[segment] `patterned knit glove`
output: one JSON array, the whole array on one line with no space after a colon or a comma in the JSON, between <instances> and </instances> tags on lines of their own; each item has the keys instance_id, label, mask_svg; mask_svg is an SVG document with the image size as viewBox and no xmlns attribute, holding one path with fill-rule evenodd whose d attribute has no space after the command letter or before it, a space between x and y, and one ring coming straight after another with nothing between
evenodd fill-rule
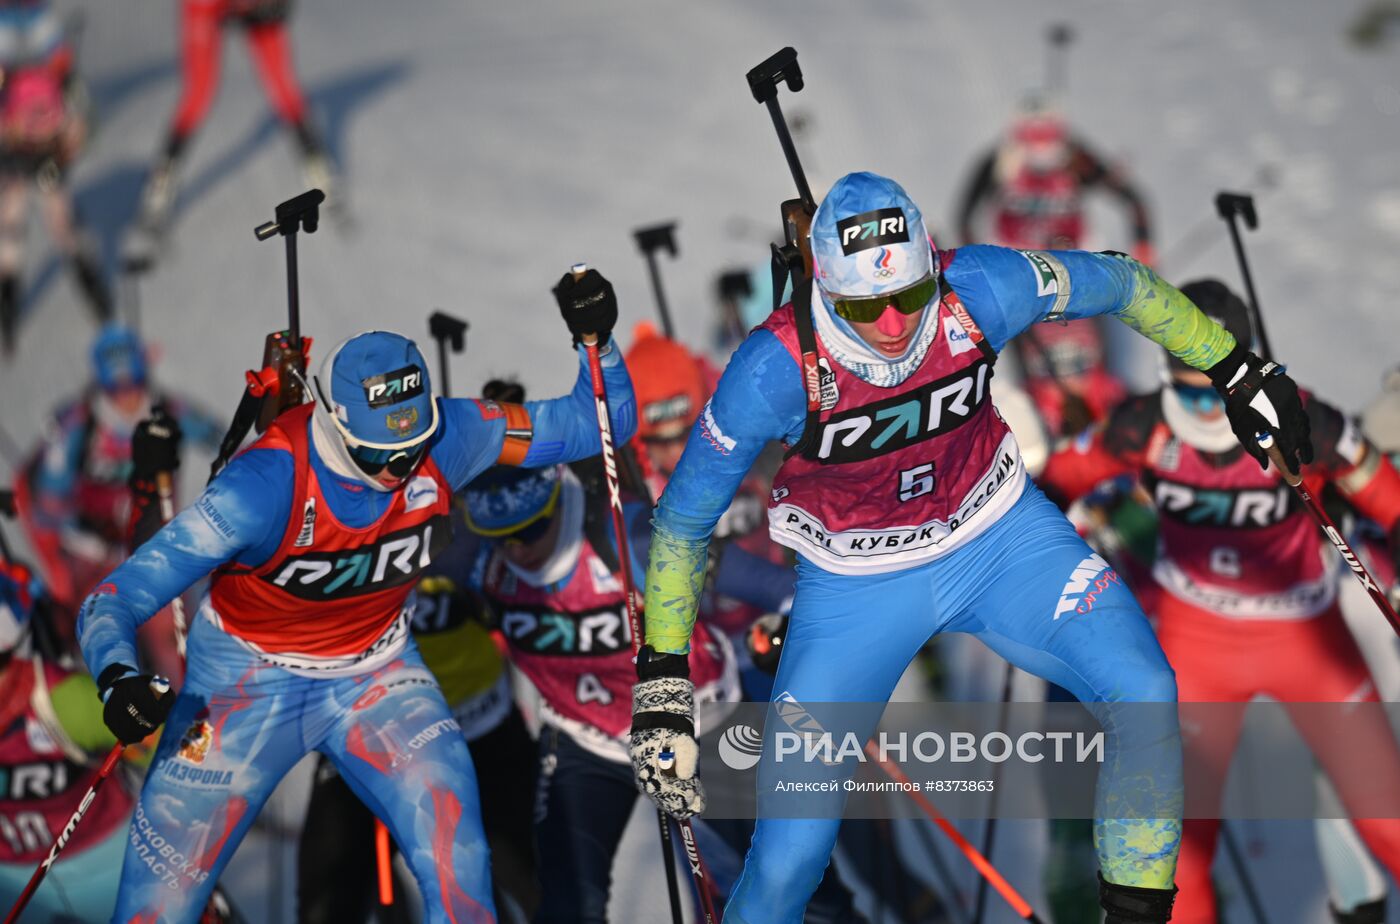
<instances>
[{"instance_id":1,"label":"patterned knit glove","mask_svg":"<svg viewBox=\"0 0 1400 924\"><path fill-rule=\"evenodd\" d=\"M697 773L699 752L694 732L694 687L688 676L687 656L657 653L647 645L638 654L638 681L634 688L633 722L630 739L630 752L638 787L664 812L678 820L703 812L705 805L704 793Z\"/></svg>"}]
</instances>

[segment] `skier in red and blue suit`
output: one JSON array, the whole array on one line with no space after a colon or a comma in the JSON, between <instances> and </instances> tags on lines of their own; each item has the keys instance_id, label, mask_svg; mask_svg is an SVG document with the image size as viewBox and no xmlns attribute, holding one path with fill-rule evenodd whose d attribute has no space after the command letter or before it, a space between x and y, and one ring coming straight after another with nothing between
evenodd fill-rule
<instances>
[{"instance_id":1,"label":"skier in red and blue suit","mask_svg":"<svg viewBox=\"0 0 1400 924\"><path fill-rule=\"evenodd\" d=\"M1104 724L1106 753L1098 784L1095 831L1102 901L1109 924L1159 924L1170 918L1182 810L1180 741L1173 710L1140 710L1126 717L1121 704L1176 701L1174 676L1137 602L1026 475L1014 438L988 398L993 359L1010 339L1035 322L1112 314L1210 377L1224 396L1231 427L1263 465L1255 433L1271 433L1291 464L1311 461L1308 427L1294 384L1280 366L1260 360L1144 265L1116 255L974 246L941 253L931 243L918 208L897 183L871 173L853 173L838 180L814 215L811 236L814 278L739 347L698 421L656 512L646 586L646 646L639 657L631 746L637 781L662 809L681 817L704 810L685 663L711 530L766 442L779 438L795 449L775 477L769 510L771 536L799 553L797 587L773 699L788 704L873 704L869 727L849 730L864 742L905 667L932 634L948 631L973 633L1010 662L1072 691ZM759 770L761 810L742 877L728 898L725 921L796 924L829 859L840 822L840 806L817 817L762 817L763 782L774 770L771 735ZM797 308L813 322L810 348L803 341Z\"/></svg>"},{"instance_id":2,"label":"skier in red and blue suit","mask_svg":"<svg viewBox=\"0 0 1400 924\"><path fill-rule=\"evenodd\" d=\"M359 798L384 820L419 883L429 922L495 922L475 772L461 731L407 629L416 577L450 538L449 510L454 492L494 463L544 465L599 453L596 410L586 361L570 396L520 405L433 397L425 360L411 340L377 330L346 340L329 355L310 384L315 401L284 412L254 445L234 459L199 498L113 572L84 605L79 628L82 651L103 695L107 725L124 741L138 740L170 717L134 815L114 921L171 924L195 920L220 872L281 777L311 749L326 753ZM137 668L134 630L176 594L212 570L210 588L190 629L186 680L177 698L151 693L151 676ZM596 333L606 343L618 311L611 285L595 271L562 280L554 292L576 341ZM635 429L634 399L620 352L606 344L602 362L616 434L625 440Z\"/></svg>"}]
</instances>

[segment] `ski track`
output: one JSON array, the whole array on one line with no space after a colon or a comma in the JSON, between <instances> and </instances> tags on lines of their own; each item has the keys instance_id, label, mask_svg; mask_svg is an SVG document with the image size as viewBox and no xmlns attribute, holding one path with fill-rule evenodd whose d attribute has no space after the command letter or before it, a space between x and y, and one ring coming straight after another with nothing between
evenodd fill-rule
<instances>
[{"instance_id":1,"label":"ski track","mask_svg":"<svg viewBox=\"0 0 1400 924\"><path fill-rule=\"evenodd\" d=\"M944 236L968 161L996 136L1015 102L1042 79L1044 25L1062 19L1076 26L1067 110L1085 137L1140 178L1154 205L1160 254L1210 218L1215 191L1256 191L1262 228L1246 238L1272 340L1299 380L1354 411L1374 394L1383 368L1396 362L1394 306L1400 239L1400 83L1393 50L1361 54L1342 35L1360 1L1242 0L1003 2L770 2L548 4L299 0L293 31L300 71L344 169L355 230L326 226L300 243L303 326L317 341L314 359L355 330L385 326L426 340L425 316L437 307L470 319L467 355L453 360L453 382L465 393L492 375L518 375L539 398L568 389L577 368L547 289L570 263L586 259L614 280L623 306L622 333L653 316L644 266L629 233L636 226L678 218L679 259L661 262L680 337L707 345L714 273L722 267L765 260L766 244L732 227L776 228L776 204L794 189L765 112L749 97L743 72L785 43L797 46L808 89L780 101L812 121L797 141L817 196L844 171L870 168L900 179ZM282 247L256 243L250 230L301 187L290 140L275 126L237 34L225 39L222 90L191 152L168 260L139 287L143 327L161 352L158 379L228 414L265 333L286 323ZM115 271L119 224L134 212L138 188L178 94L173 0L78 3L88 15L81 64L99 107L98 133L75 174L74 186ZM19 357L0 368L3 430L28 446L54 400L80 387L91 330L75 289L34 227L26 277L53 274L24 323ZM1309 825L1246 826L1273 922L1317 922L1326 914ZM640 807L615 869L614 920L666 920L647 811ZM255 833L225 877L247 912L274 921L264 840ZM1161 267L1176 282L1209 273L1238 282L1226 233L1217 221L1189 265ZM1155 381L1153 350L1128 337L1120 368L1139 386ZM1033 831L1006 870L1028 892L1038 891ZM1121 219L1098 207L1095 246L1119 246ZM181 476L187 497L198 485L207 459L192 458ZM300 811L298 794L279 808L289 824ZM993 897L989 922L1015 919ZM1259 183L1263 166L1277 171L1276 186ZM291 867L283 904L290 921Z\"/></svg>"}]
</instances>

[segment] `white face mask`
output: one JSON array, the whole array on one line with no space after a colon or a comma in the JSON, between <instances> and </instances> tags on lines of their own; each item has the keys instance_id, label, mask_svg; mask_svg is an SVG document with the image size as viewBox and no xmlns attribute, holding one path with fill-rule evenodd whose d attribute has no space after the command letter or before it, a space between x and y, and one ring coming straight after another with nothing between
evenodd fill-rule
<instances>
[{"instance_id":1,"label":"white face mask","mask_svg":"<svg viewBox=\"0 0 1400 924\"><path fill-rule=\"evenodd\" d=\"M383 485L375 478L367 474L356 465L324 405L318 401L313 412L312 439L314 451L332 472L342 478L362 484L379 493L390 493L399 489L402 484L391 487Z\"/></svg>"},{"instance_id":2,"label":"white face mask","mask_svg":"<svg viewBox=\"0 0 1400 924\"><path fill-rule=\"evenodd\" d=\"M521 568L505 558L506 566L528 585L538 587L547 586L558 582L569 576L576 566L581 553L583 540L584 496L581 484L571 470L564 468L560 475L561 491L557 515L560 519L560 526L553 550L543 565L532 571Z\"/></svg>"},{"instance_id":3,"label":"white face mask","mask_svg":"<svg viewBox=\"0 0 1400 924\"><path fill-rule=\"evenodd\" d=\"M1189 410L1173 388L1163 387L1161 394L1163 416L1173 434L1188 445L1201 451L1216 454L1222 454L1236 448L1239 444L1226 415L1222 414L1217 418L1208 420Z\"/></svg>"}]
</instances>

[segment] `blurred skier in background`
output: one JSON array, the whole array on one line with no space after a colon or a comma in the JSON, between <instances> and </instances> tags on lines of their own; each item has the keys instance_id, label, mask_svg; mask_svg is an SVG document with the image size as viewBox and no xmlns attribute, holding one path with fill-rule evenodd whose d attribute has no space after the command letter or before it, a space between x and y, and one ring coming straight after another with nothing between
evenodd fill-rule
<instances>
[{"instance_id":1,"label":"blurred skier in background","mask_svg":"<svg viewBox=\"0 0 1400 924\"><path fill-rule=\"evenodd\" d=\"M15 490L19 514L42 567L53 603L54 628L63 651L75 651L74 623L80 602L104 576L126 557L133 517L129 484L133 463L133 436L141 421L159 412L174 419L185 436L212 450L221 436L219 423L151 382L148 349L133 329L113 324L103 329L91 348L92 381L79 396L59 404L38 447L32 451L16 479ZM142 628L142 642L168 676L178 678L180 672L168 611Z\"/></svg>"},{"instance_id":2,"label":"blurred skier in background","mask_svg":"<svg viewBox=\"0 0 1400 924\"><path fill-rule=\"evenodd\" d=\"M1014 117L1003 141L980 157L960 200L956 225L964 243L983 241L1022 250L1080 250L1088 237L1083 203L1087 194L1100 189L1115 198L1127 213L1130 229L1130 256L1150 267L1156 260L1150 221L1144 197L1121 172L1093 152L1072 133L1063 115L1039 96L1031 96ZM1102 332L1093 318L1033 328L1013 343L1025 375L1025 386L1041 411L1052 434L1074 435L1105 414L1125 393L1122 383L1106 368ZM991 227L980 230L985 215Z\"/></svg>"},{"instance_id":3,"label":"blurred skier in background","mask_svg":"<svg viewBox=\"0 0 1400 924\"><path fill-rule=\"evenodd\" d=\"M167 228L177 192L178 173L190 142L210 108L218 86L224 28L233 24L242 28L256 68L275 111L292 131L298 144L306 183L325 192L333 205L333 168L320 135L313 124L294 69L287 26L294 0L180 0L180 46L184 87L161 150L144 186L136 223L128 247L128 262L137 267L154 258Z\"/></svg>"},{"instance_id":4,"label":"blurred skier in background","mask_svg":"<svg viewBox=\"0 0 1400 924\"><path fill-rule=\"evenodd\" d=\"M1275 469L1261 470L1237 443L1221 400L1206 375L1171 357L1167 388L1125 401L1094 434L1052 457L1042 481L1048 490L1070 499L1123 474L1137 475L1151 492L1160 515L1160 552L1152 574L1161 592L1155 594L1158 638L1176 674L1181 702L1243 703L1262 693L1284 703L1378 702L1376 686L1338 608L1336 555ZM1317 460L1306 476L1316 495L1329 482L1390 537L1391 574L1400 549L1400 477L1387 459L1337 409L1304 394ZM1329 743L1304 710L1294 718L1347 806L1356 806L1370 780L1400 776L1400 751L1387 727L1376 730L1364 761ZM1181 924L1211 924L1218 919L1210 874L1220 821L1193 817L1185 822L1176 879L1180 891L1172 920ZM1244 713L1210 722L1183 722L1189 784L1218 787L1191 797L1200 810L1218 803ZM1244 345L1254 336L1245 303L1218 280L1203 279L1183 285L1180 291ZM1357 817L1352 824L1375 856L1394 875L1400 874L1400 820ZM1333 912L1341 922L1383 922L1385 910L1363 895L1353 895Z\"/></svg>"},{"instance_id":5,"label":"blurred skier in background","mask_svg":"<svg viewBox=\"0 0 1400 924\"><path fill-rule=\"evenodd\" d=\"M8 356L14 349L22 300L20 277L23 267L30 187L38 188L42 216L55 246L65 255L87 304L99 324L112 318L113 303L97 252L81 226L67 182L68 173L84 145L88 129L87 96L76 72L75 52L63 21L47 0L0 0L0 149L0 347Z\"/></svg>"},{"instance_id":6,"label":"blurred skier in background","mask_svg":"<svg viewBox=\"0 0 1400 924\"><path fill-rule=\"evenodd\" d=\"M33 624L44 617L35 613L46 605L42 583L20 562L0 560L0 779L8 781L0 791L0 908L8 909L20 895L39 862L44 859L86 790L92 785L103 758L117 740L102 723L102 707L92 677L43 659L32 647ZM115 902L128 821L135 799L126 781L119 772L88 811L31 901L23 919L71 924L109 920ZM141 760L140 748L127 751L128 760Z\"/></svg>"}]
</instances>

